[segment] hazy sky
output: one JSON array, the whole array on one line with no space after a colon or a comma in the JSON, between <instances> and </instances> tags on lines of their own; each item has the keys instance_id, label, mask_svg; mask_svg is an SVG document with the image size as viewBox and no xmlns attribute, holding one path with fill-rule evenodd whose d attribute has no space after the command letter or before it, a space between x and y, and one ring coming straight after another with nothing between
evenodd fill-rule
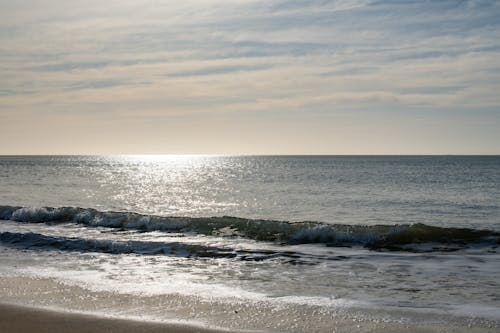
<instances>
[{"instance_id":1,"label":"hazy sky","mask_svg":"<svg viewBox=\"0 0 500 333\"><path fill-rule=\"evenodd\" d=\"M378 1L278 0L192 0L174 1L136 0L98 1L0 0L0 154L164 153L251 154L500 154L500 1Z\"/></svg>"}]
</instances>

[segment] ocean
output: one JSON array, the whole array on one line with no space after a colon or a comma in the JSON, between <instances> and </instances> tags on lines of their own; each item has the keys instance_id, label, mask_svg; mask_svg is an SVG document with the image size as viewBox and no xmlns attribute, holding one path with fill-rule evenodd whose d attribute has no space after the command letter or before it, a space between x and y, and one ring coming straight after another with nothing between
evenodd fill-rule
<instances>
[{"instance_id":1,"label":"ocean","mask_svg":"<svg viewBox=\"0 0 500 333\"><path fill-rule=\"evenodd\" d=\"M500 156L228 156L141 156L0 156L0 293L4 301L67 310L161 321L179 321L232 330L276 332L313 332L352 331L352 321L359 332L392 327L423 327L433 331L455 331L454 326L490 332L500 329Z\"/></svg>"}]
</instances>

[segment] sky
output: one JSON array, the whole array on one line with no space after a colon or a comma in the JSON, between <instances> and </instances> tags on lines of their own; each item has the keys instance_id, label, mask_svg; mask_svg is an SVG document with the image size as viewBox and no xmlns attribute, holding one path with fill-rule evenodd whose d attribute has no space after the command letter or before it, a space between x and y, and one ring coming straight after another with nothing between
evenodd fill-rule
<instances>
[{"instance_id":1,"label":"sky","mask_svg":"<svg viewBox=\"0 0 500 333\"><path fill-rule=\"evenodd\" d=\"M195 0L173 1L137 0L73 0L0 0L0 154L500 154L500 1L296 0Z\"/></svg>"}]
</instances>

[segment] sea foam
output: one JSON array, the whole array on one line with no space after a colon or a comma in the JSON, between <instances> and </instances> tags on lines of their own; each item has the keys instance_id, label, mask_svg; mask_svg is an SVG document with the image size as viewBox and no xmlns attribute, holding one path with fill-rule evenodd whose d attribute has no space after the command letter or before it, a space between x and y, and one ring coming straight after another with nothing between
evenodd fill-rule
<instances>
[{"instance_id":1,"label":"sea foam","mask_svg":"<svg viewBox=\"0 0 500 333\"><path fill-rule=\"evenodd\" d=\"M267 241L288 244L304 244L317 243L329 246L362 246L372 249L398 250L424 252L436 250L453 250L473 245L481 245L497 246L500 241L500 233L492 231L463 228L448 228L431 226L419 223L413 224L383 225L359 225L331 224L316 222L295 222L255 219L248 219L228 216L214 217L167 217L141 214L132 212L99 211L91 208L69 207L32 207L0 206L0 219L31 223L76 223L91 227L104 227L131 230L194 233L209 235L229 237L242 237L260 241ZM422 246L422 244L430 244L433 246Z\"/></svg>"}]
</instances>

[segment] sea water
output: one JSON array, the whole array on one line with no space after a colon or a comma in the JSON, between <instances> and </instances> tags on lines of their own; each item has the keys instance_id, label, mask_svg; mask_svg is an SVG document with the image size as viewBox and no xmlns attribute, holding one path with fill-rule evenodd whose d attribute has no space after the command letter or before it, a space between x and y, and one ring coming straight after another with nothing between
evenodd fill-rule
<instances>
[{"instance_id":1,"label":"sea water","mask_svg":"<svg viewBox=\"0 0 500 333\"><path fill-rule=\"evenodd\" d=\"M2 298L57 307L144 317L154 320L185 319L225 328L289 332L326 331L341 319L373 323L422 321L451 323L458 321L468 325L494 329L499 327L500 309L500 156L174 156L0 156L0 272L4 281L36 278L48 281L44 288L18 287L17 292L3 292ZM96 300L63 302L80 293L75 289L65 294L57 288L48 288L53 281L93 293L79 298Z\"/></svg>"}]
</instances>

